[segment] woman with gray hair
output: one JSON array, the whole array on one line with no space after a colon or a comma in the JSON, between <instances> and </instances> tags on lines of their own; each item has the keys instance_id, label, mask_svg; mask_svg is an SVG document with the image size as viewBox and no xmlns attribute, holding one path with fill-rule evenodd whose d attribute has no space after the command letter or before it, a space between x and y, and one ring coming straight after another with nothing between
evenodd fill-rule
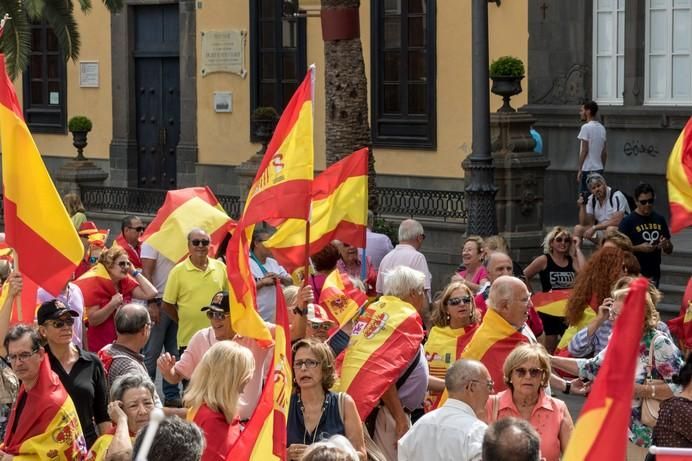
<instances>
[{"instance_id":1,"label":"woman with gray hair","mask_svg":"<svg viewBox=\"0 0 692 461\"><path fill-rule=\"evenodd\" d=\"M110 402L108 406L108 412L114 425L113 429L100 436L91 448L87 456L87 461L113 461L131 459L132 455L132 442L138 431L149 422L149 415L154 407L155 395L155 387L147 375L136 373L131 373L122 376L115 380L110 390Z\"/></svg>"}]
</instances>

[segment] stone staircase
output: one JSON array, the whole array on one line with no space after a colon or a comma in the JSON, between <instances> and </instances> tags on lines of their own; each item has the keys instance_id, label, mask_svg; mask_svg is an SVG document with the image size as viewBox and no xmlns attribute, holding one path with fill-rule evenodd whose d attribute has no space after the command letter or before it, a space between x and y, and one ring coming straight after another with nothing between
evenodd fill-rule
<instances>
[{"instance_id":1,"label":"stone staircase","mask_svg":"<svg viewBox=\"0 0 692 461\"><path fill-rule=\"evenodd\" d=\"M678 315L680 308L683 294L688 281L692 275L692 249L685 244L676 247L672 255L662 255L661 278L659 288L664 294L663 300L658 306L662 316L667 320Z\"/></svg>"}]
</instances>

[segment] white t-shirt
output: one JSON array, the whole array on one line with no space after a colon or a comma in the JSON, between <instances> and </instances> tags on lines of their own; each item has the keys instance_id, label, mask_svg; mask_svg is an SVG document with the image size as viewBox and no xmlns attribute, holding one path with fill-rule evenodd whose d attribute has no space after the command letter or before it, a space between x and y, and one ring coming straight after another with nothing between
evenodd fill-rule
<instances>
[{"instance_id":1,"label":"white t-shirt","mask_svg":"<svg viewBox=\"0 0 692 461\"><path fill-rule=\"evenodd\" d=\"M588 197L586 205L586 213L593 215L597 223L605 221L609 219L617 212L621 211L627 214L631 212L626 198L622 192L616 190L613 194L611 187L607 187L606 196L602 206L599 202L593 195L593 194Z\"/></svg>"},{"instance_id":2,"label":"white t-shirt","mask_svg":"<svg viewBox=\"0 0 692 461\"><path fill-rule=\"evenodd\" d=\"M274 285L261 287L257 289L257 306L260 317L267 322L275 323L276 313L275 305L276 301L276 289ZM264 272L253 258L250 258L250 266L252 275L256 280L264 277L265 273L273 273L285 277L290 277L286 270L273 258L268 258L263 265Z\"/></svg>"},{"instance_id":3,"label":"white t-shirt","mask_svg":"<svg viewBox=\"0 0 692 461\"><path fill-rule=\"evenodd\" d=\"M601 155L606 141L606 131L603 125L596 121L592 120L581 127L578 137L579 141L586 141L588 144L588 152L585 160L580 171L590 171L603 170L604 168Z\"/></svg>"},{"instance_id":4,"label":"white t-shirt","mask_svg":"<svg viewBox=\"0 0 692 461\"><path fill-rule=\"evenodd\" d=\"M162 297L169 274L171 270L175 265L175 263L162 255L154 248L146 242L141 244L141 259L148 259L155 260L155 268L153 273L151 282L156 288L158 292L158 297Z\"/></svg>"}]
</instances>

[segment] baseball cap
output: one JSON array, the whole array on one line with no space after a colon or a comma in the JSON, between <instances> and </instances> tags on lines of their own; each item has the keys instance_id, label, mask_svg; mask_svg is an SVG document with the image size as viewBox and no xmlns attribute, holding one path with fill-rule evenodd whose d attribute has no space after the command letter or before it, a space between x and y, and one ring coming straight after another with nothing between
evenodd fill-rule
<instances>
[{"instance_id":1,"label":"baseball cap","mask_svg":"<svg viewBox=\"0 0 692 461\"><path fill-rule=\"evenodd\" d=\"M308 321L317 323L321 323L328 322L333 323L333 320L329 318L325 310L322 306L318 304L313 304L308 304L306 317Z\"/></svg>"},{"instance_id":2,"label":"baseball cap","mask_svg":"<svg viewBox=\"0 0 692 461\"><path fill-rule=\"evenodd\" d=\"M218 291L214 296L211 301L209 305L202 308L201 307L201 311L205 311L210 310L218 312L230 312L229 297L228 293L225 291Z\"/></svg>"},{"instance_id":3,"label":"baseball cap","mask_svg":"<svg viewBox=\"0 0 692 461\"><path fill-rule=\"evenodd\" d=\"M93 221L84 221L80 226L78 230L78 234L83 237L98 232L98 229L96 225Z\"/></svg>"},{"instance_id":4,"label":"baseball cap","mask_svg":"<svg viewBox=\"0 0 692 461\"><path fill-rule=\"evenodd\" d=\"M48 301L41 304L37 312L37 321L40 326L48 320L55 320L67 314L73 317L78 317L78 312L70 309L61 301L55 299Z\"/></svg>"}]
</instances>

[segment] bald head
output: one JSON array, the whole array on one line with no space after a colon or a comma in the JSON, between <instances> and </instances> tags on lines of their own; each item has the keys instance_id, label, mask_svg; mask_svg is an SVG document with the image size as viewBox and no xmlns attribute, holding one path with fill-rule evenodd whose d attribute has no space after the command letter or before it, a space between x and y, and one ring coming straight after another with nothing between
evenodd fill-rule
<instances>
[{"instance_id":1,"label":"bald head","mask_svg":"<svg viewBox=\"0 0 692 461\"><path fill-rule=\"evenodd\" d=\"M467 383L472 380L486 380L487 369L480 361L465 359L460 359L450 366L445 375L445 386L450 394L462 392Z\"/></svg>"},{"instance_id":2,"label":"bald head","mask_svg":"<svg viewBox=\"0 0 692 461\"><path fill-rule=\"evenodd\" d=\"M483 461L493 461L497 460L510 461L539 461L540 457L540 437L533 427L525 420L512 417L508 417L499 420L490 425L487 430L483 439L482 458Z\"/></svg>"},{"instance_id":3,"label":"bald head","mask_svg":"<svg viewBox=\"0 0 692 461\"><path fill-rule=\"evenodd\" d=\"M495 251L488 257L487 267L490 283L494 282L499 277L505 275L512 275L513 271L513 263L511 257L501 251Z\"/></svg>"},{"instance_id":4,"label":"bald head","mask_svg":"<svg viewBox=\"0 0 692 461\"><path fill-rule=\"evenodd\" d=\"M119 308L115 316L115 322L118 335L129 335L136 334L143 330L150 322L150 319L147 307L140 304L132 303L128 303Z\"/></svg>"},{"instance_id":5,"label":"bald head","mask_svg":"<svg viewBox=\"0 0 692 461\"><path fill-rule=\"evenodd\" d=\"M495 311L509 323L516 328L519 329L524 325L528 317L528 312L531 306L530 294L524 282L516 277L503 275L499 277L492 283L487 303L489 307Z\"/></svg>"}]
</instances>

